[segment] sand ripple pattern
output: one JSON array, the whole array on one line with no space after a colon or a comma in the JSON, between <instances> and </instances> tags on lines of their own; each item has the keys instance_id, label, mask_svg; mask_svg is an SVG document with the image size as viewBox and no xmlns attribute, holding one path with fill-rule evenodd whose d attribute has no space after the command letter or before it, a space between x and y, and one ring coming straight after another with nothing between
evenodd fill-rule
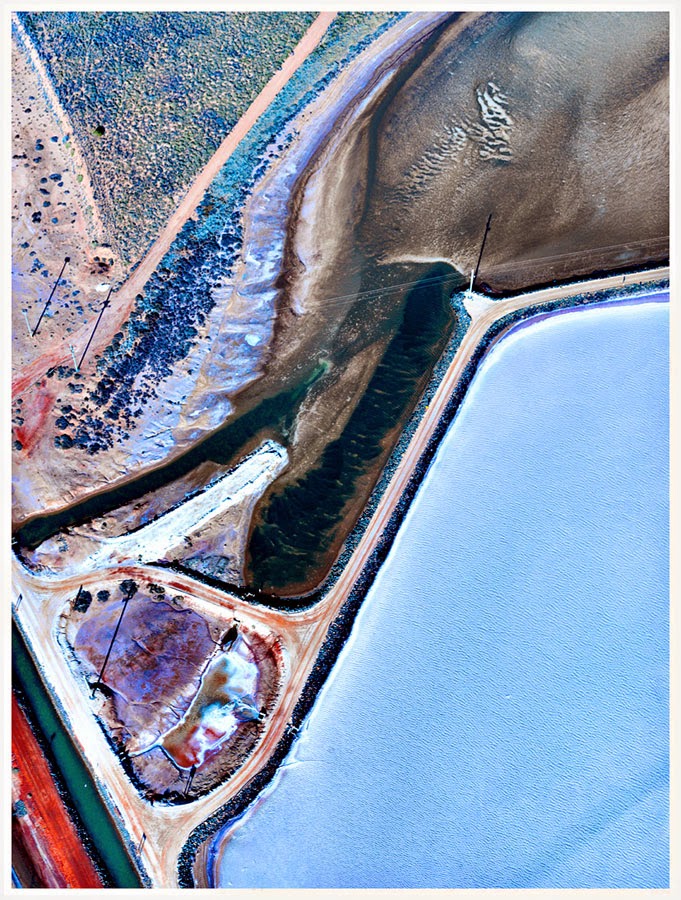
<instances>
[{"instance_id":1,"label":"sand ripple pattern","mask_svg":"<svg viewBox=\"0 0 681 900\"><path fill-rule=\"evenodd\" d=\"M511 138L514 121L507 109L510 99L494 82L490 81L483 85L479 85L475 91L478 108L478 122L466 116L445 125L428 151L408 170L404 189L400 193L399 200L404 201L413 192L427 189L431 180L446 172L448 168L462 158L465 152L472 150L483 160L508 162L512 159Z\"/></svg>"}]
</instances>

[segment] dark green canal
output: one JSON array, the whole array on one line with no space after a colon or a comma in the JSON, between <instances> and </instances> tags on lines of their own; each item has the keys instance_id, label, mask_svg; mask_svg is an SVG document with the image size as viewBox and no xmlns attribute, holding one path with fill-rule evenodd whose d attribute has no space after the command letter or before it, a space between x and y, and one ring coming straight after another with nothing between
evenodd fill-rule
<instances>
[{"instance_id":1,"label":"dark green canal","mask_svg":"<svg viewBox=\"0 0 681 900\"><path fill-rule=\"evenodd\" d=\"M347 533L351 530L403 426L414 407L456 323L456 314L447 300L460 278L449 266L440 264L421 269L413 287L395 286L396 272L388 278L383 299L391 310L387 325L392 336L363 396L339 438L328 445L310 472L283 490L268 492L261 502L249 545L247 578L251 589L284 597L308 591L323 579ZM176 459L122 485L90 497L60 512L35 517L24 524L14 535L19 546L32 549L57 532L111 512L189 474L206 461L224 467L232 464L266 435L287 444L287 437L302 403L312 386L325 377L329 364L312 359L292 387L260 401L254 408L237 416ZM374 270L362 286L374 286L379 278Z\"/></svg>"},{"instance_id":2,"label":"dark green canal","mask_svg":"<svg viewBox=\"0 0 681 900\"><path fill-rule=\"evenodd\" d=\"M240 451L261 432L273 433L280 436L286 433L292 424L299 406L309 387L323 372L325 367L320 363L310 368L301 382L293 388L264 400L252 410L232 420L178 458L106 492L96 494L61 511L33 518L16 531L15 537L21 546L32 549L57 532L111 512L173 481L185 477L200 465L207 461L226 466L238 457Z\"/></svg>"},{"instance_id":3,"label":"dark green canal","mask_svg":"<svg viewBox=\"0 0 681 900\"><path fill-rule=\"evenodd\" d=\"M452 331L456 315L448 302L452 282L441 279L451 277L451 268L437 265L407 294L398 328L360 401L339 438L328 444L315 467L294 483L268 497L251 538L249 549L249 581L259 589L283 596L313 587L322 580L347 532L353 527L395 441L387 438L403 425L416 403ZM351 523L345 521L344 513L351 499L356 511ZM362 483L361 496L357 497L357 485Z\"/></svg>"}]
</instances>

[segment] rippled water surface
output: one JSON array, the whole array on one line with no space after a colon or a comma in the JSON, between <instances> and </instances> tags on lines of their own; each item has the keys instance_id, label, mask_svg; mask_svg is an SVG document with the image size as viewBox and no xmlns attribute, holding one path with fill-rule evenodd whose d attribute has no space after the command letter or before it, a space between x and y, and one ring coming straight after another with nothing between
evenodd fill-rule
<instances>
[{"instance_id":1,"label":"rippled water surface","mask_svg":"<svg viewBox=\"0 0 681 900\"><path fill-rule=\"evenodd\" d=\"M668 510L667 425L668 305L660 302L570 312L517 331L498 346L482 368L457 419L445 439L385 563L357 619L353 633L275 785L224 846L217 873L220 887L665 887L668 882L667 796L668 792Z\"/></svg>"}]
</instances>

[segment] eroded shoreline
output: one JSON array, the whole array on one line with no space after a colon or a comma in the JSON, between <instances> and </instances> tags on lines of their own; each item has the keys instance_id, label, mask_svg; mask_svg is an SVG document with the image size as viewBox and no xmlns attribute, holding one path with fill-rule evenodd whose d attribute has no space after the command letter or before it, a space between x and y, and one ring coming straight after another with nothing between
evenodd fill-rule
<instances>
[{"instance_id":1,"label":"eroded shoreline","mask_svg":"<svg viewBox=\"0 0 681 900\"><path fill-rule=\"evenodd\" d=\"M122 465L112 456L100 470L95 489L103 485L113 468L117 477L127 471L127 476L111 483L140 486L130 474L141 468L161 485L145 511L137 513L134 494L127 509L113 502L107 512L117 510L115 527L125 533L146 524L157 512L159 542L163 543L163 520L158 516L188 501L186 512L201 505L201 491L219 481L220 467L230 465L229 448L233 458L239 455L238 447L251 449L250 442L239 444L235 436L222 455L183 475L175 484L164 481L171 469L164 467L169 459L182 461L191 451L177 450L181 446L193 448L216 435L210 430L216 410L202 411L202 402L231 403L242 410L258 410L258 403L281 402L288 410L279 421L280 410L268 406L272 418L254 416L251 442L268 436L286 445L290 435L291 466L283 480L313 467L317 455L332 439L332 428L345 429L343 392L349 384L355 384L352 409L358 407L385 348L377 323L396 320L403 298L379 303L353 317L344 308L337 313L332 303L324 305L326 299L334 300L333 288L345 292L346 281L335 278L339 271L353 288L352 303L356 305L362 287L389 284L412 266L435 260L464 270L469 239L477 240L479 204L472 203L470 220L455 234L460 218L440 222L441 228L432 247L409 246L408 260L401 260L396 235L402 222L396 202L396 182L391 180L390 159L385 166L376 152L380 135L389 143L390 127L385 134L375 124L391 105L381 106L389 87L402 72L406 85L411 75L395 56L384 59L385 69L368 74L362 82L360 61L357 66L360 90L344 98L342 80L347 70L331 83L328 96L323 91L286 125L300 121L304 134L298 146L300 159L294 154L279 161L291 167L273 165L260 182L249 183L251 211L259 203L273 203L275 210L261 209L260 228L254 227L254 252L250 260L244 243L244 263L230 285L231 297L241 308L236 330L225 326L225 341L214 348L228 357L231 340L251 348L259 347L244 364L244 377L254 374L249 367L257 357L262 359L264 375L255 377L250 385L237 388L226 366L212 366L211 373L225 379L216 386L211 384L208 369L200 375L192 402L197 419L192 425L191 416L183 417L182 400L186 393L183 384L183 369L210 359L194 347L167 380L178 388L170 399L167 422L175 422L175 431L159 439L159 453L170 446L170 454L157 466L146 456L142 465ZM214 830L246 808L262 787L268 783L290 747L351 630L355 616L386 555L444 434L453 422L486 354L509 334L547 316L561 314L586 306L641 302L644 281L667 285L668 270L641 271L642 267L664 256L664 238L651 238L650 223L660 218L654 193L645 189L645 178L636 194L657 211L640 229L636 215L631 220L636 226L623 226L628 242L601 248L591 244L593 255L577 261L579 241L569 245L570 253L561 246L538 246L536 259L525 260L521 254L510 263L503 256L512 249L512 240L493 247L487 272L494 277L477 282L499 299L456 295L451 299L459 322L445 350L414 391L413 400L416 405L403 429L403 418L389 434L394 439L387 460L381 460L380 473L367 502L362 501L359 518L352 528L349 514L343 517L343 541L330 572L315 589L280 599L251 587L237 586L212 578L205 559L200 559L198 573L182 566L183 556L173 549L153 569L143 564L159 561L138 558L139 568L151 580L155 571L163 584L184 584L182 589L209 604L240 609L242 614L259 618L288 639L293 650L291 676L286 692L278 699L256 745L240 767L206 795L196 809L189 808L173 816L146 807L126 776L116 770L116 760L94 740L87 750L87 765L102 767L96 778L98 792L118 810L117 828L130 849L145 826L150 837L146 849L137 853L136 865L147 868L153 883L171 885L182 840L192 831L180 857L180 879L187 885L209 879L201 869L205 862L205 841ZM507 150L520 159L522 147L513 144L515 122L522 120L511 91L506 95L501 79L484 71L487 50L482 45L470 57L482 56L482 75L471 69L468 98L461 101L458 113L464 116L467 104L478 102L481 123L464 122L465 141L452 125L453 144L448 145L437 131L436 110L428 113L416 138L432 134L438 153L427 155L425 168L417 158L419 182L414 187L414 207L422 202L428 178L442 177L443 161L451 165L453 183L460 176L465 156L496 148L501 157L494 160L495 170L481 168L490 161L485 155L476 176L487 190L484 196L501 190L494 174L508 177L517 170L508 168ZM80 579L92 587L95 578L131 564L129 546L120 559L96 560L102 571L82 571L72 564L68 578L57 576L51 584L19 565L20 555L15 561L16 589L28 591L21 611L17 598L15 615L20 626L27 623L33 645L32 653L43 667L43 677L62 718L81 724L74 730L74 747L84 754L85 734L90 741L91 708L74 709L70 696L72 673L61 671L63 647L53 646L54 630L47 622L47 610L60 593L75 605L82 593L76 593ZM246 312L257 297L263 297L264 306L278 304L278 314L273 321L251 323ZM497 276L515 286L549 281L554 287L528 293L498 292L494 287ZM650 77L651 85L641 92L640 83L631 81L642 94L635 99L649 102L659 98L661 80ZM439 62L448 42L436 40L432 61L426 52L423 67ZM335 95L340 113L330 107L311 124L307 121L324 102ZM453 22L446 13L428 20L428 26L446 31ZM393 122L410 122L408 105L395 103ZM188 237L203 240L213 227L206 219ZM549 277L554 265L574 276L569 283ZM214 533L205 534L201 552L215 555ZM518 232L517 223L498 217L503 224L497 235ZM142 461L145 435L139 435L140 443L126 459ZM438 197L433 197L428 225L437 224ZM401 52L413 61L412 50L419 45L419 37L411 34L412 43ZM601 272L602 250L611 253L602 265L610 274L620 262L622 267L618 276ZM65 388L54 381L45 391L53 399ZM410 83L407 91L418 108L419 84ZM40 456L51 448L48 435L31 464L35 467ZM276 253L268 254L267 235L276 233ZM516 34L522 47L537 18L530 20L530 28ZM626 103L616 105L612 118L631 112ZM454 249L438 244L448 227ZM587 266L591 281L576 283L574 278ZM87 457L67 453L70 462L81 462L87 471ZM100 494L85 494L87 503L107 495L107 484ZM55 550L72 562L66 541ZM234 377L238 377L243 357L231 361ZM386 49L391 46L392 25L383 34ZM172 538L191 540L179 526ZM357 335L350 340L337 335L354 328ZM65 477L61 497L69 496L69 477ZM402 163L407 166L412 148L407 145ZM211 323L221 330L222 318L217 313ZM378 183L377 191L368 190L369 176ZM394 27L409 32L405 17ZM274 191L275 173L281 179L279 195ZM548 103L540 109L549 114L558 107ZM493 18L491 31L505 32L503 23L497 27ZM80 484L88 486L87 472L80 472ZM245 277L247 269L259 276L255 282ZM86 527L77 539L92 540ZM489 111L496 102L499 125ZM626 278L621 271L630 272L631 284L621 287ZM417 34L431 34L421 21ZM458 184L464 194L472 177ZM365 55L369 60L378 45L377 40ZM541 163L531 172L539 176L545 167ZM209 342L211 329L206 327L202 339ZM542 193L532 199L539 204L546 196ZM153 411L146 410L147 421L153 420ZM179 255L187 249L187 241L178 250ZM347 365L348 358L355 363L351 371ZM272 343L265 339L271 327ZM328 123L328 131L323 133L322 122ZM134 340L128 348L134 357ZM321 320L323 331L314 332ZM201 810L206 818L199 826ZM95 523L95 532L105 523ZM314 438L315 427L322 436ZM103 529L94 537L102 538ZM413 165L405 170L413 174ZM556 215L559 225L565 221ZM432 94L439 101L437 89Z\"/></svg>"},{"instance_id":2,"label":"eroded shoreline","mask_svg":"<svg viewBox=\"0 0 681 900\"><path fill-rule=\"evenodd\" d=\"M430 23L417 16L405 24L400 21L392 25L360 52L316 98L306 102L293 120L285 125L285 131L300 134L296 144L299 159L293 160L290 151L272 162L263 179L257 181L244 206L244 231L248 236L255 227L255 233L244 244L241 264L229 282L233 296L229 303L248 309L255 286L259 296L270 297L272 303L279 290L281 260L265 260L264 278L260 266L263 247L270 244L274 233L285 228L288 215L288 194L293 183L303 175L304 164L326 139L341 117L361 98L366 78L366 71L373 63L376 44L382 46L384 55L395 54L395 42L413 41ZM245 384L233 385L233 373L222 371L224 364L220 363L220 381L210 388L217 374L213 370L222 355L229 359L232 353L209 353L205 361L197 349L180 366L180 373L173 376L169 410L155 425L156 437L142 442L137 453L145 472L151 474L180 459L186 452L186 439L190 438L192 447L214 435L210 422L186 416L174 423L182 373L188 366L198 371L197 386L189 395L194 412L202 409L202 404L235 404L238 418L254 406L263 395L259 382L262 377L256 373L254 390L246 391L250 399L244 396ZM104 474L108 486L87 496L104 493L110 484L124 486L131 481L131 474L122 477L110 467L116 460L109 461L106 454L98 453L100 480ZM274 204L276 216L268 214L263 219L263 210L273 209L273 200L267 192L272 190L273 179L281 181L282 203ZM269 382L286 384L286 359ZM68 466L78 463L84 451L66 451L64 462ZM43 508L64 509L62 505L51 502L43 496ZM20 525L24 525L38 517L34 514L21 516ZM282 316L273 316L274 329L282 330ZM231 330L227 329L224 351L229 350ZM258 338L259 347L268 348L270 341ZM255 359L262 365L262 352L256 347ZM163 460L159 465L153 461L160 452ZM326 111L316 115L311 125L314 110ZM266 357L271 361L271 351L266 349ZM136 271L133 277L139 281L140 273ZM74 488L71 494L83 493ZM269 388L263 385L265 397ZM226 388L230 398L223 397ZM226 377L230 389L223 384ZM170 438L173 446L167 445Z\"/></svg>"}]
</instances>

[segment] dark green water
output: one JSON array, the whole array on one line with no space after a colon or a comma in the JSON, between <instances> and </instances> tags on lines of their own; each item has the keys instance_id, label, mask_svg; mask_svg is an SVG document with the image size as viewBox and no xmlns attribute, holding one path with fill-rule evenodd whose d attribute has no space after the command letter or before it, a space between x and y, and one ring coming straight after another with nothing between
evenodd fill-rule
<instances>
[{"instance_id":1,"label":"dark green water","mask_svg":"<svg viewBox=\"0 0 681 900\"><path fill-rule=\"evenodd\" d=\"M12 666L14 686L20 688L30 705L33 721L39 728L45 743L49 747L73 806L90 838L114 886L120 888L138 888L142 886L140 877L124 847L106 808L101 800L88 770L72 743L51 701L19 631L13 623L12 630Z\"/></svg>"},{"instance_id":2,"label":"dark green water","mask_svg":"<svg viewBox=\"0 0 681 900\"><path fill-rule=\"evenodd\" d=\"M204 462L212 462L222 466L233 464L249 445L253 446L257 438L272 436L286 444L286 436L295 419L300 404L312 383L324 374L317 359L310 359L309 368L298 376L298 382L263 400L253 409L229 420L221 428L174 460L122 485L88 498L56 513L32 517L15 534L18 545L32 549L57 532L107 514L175 481L184 478ZM409 60L405 60L398 75L393 79L385 99L377 109L371 129L368 175L372 175L375 166L376 140L377 129L389 98L395 95L446 26L443 22ZM390 272L364 271L362 288L374 291ZM452 277L452 270L439 266L427 273L422 280L441 271ZM343 351L341 347L336 359L332 353L332 364L343 365ZM363 443L368 452L373 452L370 443ZM368 244L364 236L360 242L361 248ZM385 416L387 429L392 426ZM455 286L450 282L450 291ZM428 367L429 359L423 362ZM403 282L406 277L397 278Z\"/></svg>"},{"instance_id":3,"label":"dark green water","mask_svg":"<svg viewBox=\"0 0 681 900\"><path fill-rule=\"evenodd\" d=\"M260 504L248 550L247 581L251 588L280 596L304 593L322 581L376 481L399 430L413 408L453 329L455 314L447 300L459 277L449 266L440 264L424 269L411 290L390 282L405 280L403 272L381 272L368 268L361 288L374 288L387 278L382 303L388 312L384 324L363 324L376 332L387 327L393 336L363 396L340 437L327 446L314 468L298 481L280 491L267 492ZM206 461L225 467L233 463L259 440L269 435L284 443L307 392L328 371L328 362L312 360L295 385L259 402L257 406L235 418L176 459L121 486L90 497L62 511L33 518L20 528L15 536L19 545L32 549L57 532L111 512L187 475ZM330 352L339 366L348 348ZM365 314L356 304L346 323Z\"/></svg>"},{"instance_id":4,"label":"dark green water","mask_svg":"<svg viewBox=\"0 0 681 900\"><path fill-rule=\"evenodd\" d=\"M452 274L448 266L435 266L406 296L399 325L363 396L339 438L326 447L316 467L294 483L265 499L259 522L253 530L248 552L248 581L261 590L285 595L312 588L324 578L342 541L358 516L392 447L385 437L403 423L417 402L426 381L443 350L453 325L454 313L447 300L452 284L435 280ZM348 501L357 501L357 486L361 478L370 474L374 476L364 487L362 501L350 526L343 518Z\"/></svg>"},{"instance_id":5,"label":"dark green water","mask_svg":"<svg viewBox=\"0 0 681 900\"><path fill-rule=\"evenodd\" d=\"M254 531L249 550L251 586L284 596L313 580L321 581L348 529L343 510L356 495L359 479L370 475L370 482L362 491L366 498L391 447L383 447L388 434L399 426L416 403L421 390L443 348L453 325L453 313L446 299L454 287L452 269L439 264L422 273L417 285L401 301L390 326L395 333L368 387L341 437L328 446L314 470L291 487L265 497L263 519ZM251 410L230 421L180 457L121 486L90 497L62 511L31 519L15 535L19 545L32 549L57 532L111 512L187 475L206 461L225 466L235 462L246 449L267 434L284 442L308 389L328 371L325 363L312 361L295 386L263 400Z\"/></svg>"},{"instance_id":6,"label":"dark green water","mask_svg":"<svg viewBox=\"0 0 681 900\"><path fill-rule=\"evenodd\" d=\"M109 491L92 496L62 511L31 519L17 531L16 538L20 545L31 549L59 531L113 511L177 479L183 478L207 460L225 466L235 459L243 447L264 431L284 435L292 425L300 403L311 384L324 373L326 367L319 363L307 373L302 382L291 389L264 400L252 410L229 422L207 438L173 461Z\"/></svg>"}]
</instances>

